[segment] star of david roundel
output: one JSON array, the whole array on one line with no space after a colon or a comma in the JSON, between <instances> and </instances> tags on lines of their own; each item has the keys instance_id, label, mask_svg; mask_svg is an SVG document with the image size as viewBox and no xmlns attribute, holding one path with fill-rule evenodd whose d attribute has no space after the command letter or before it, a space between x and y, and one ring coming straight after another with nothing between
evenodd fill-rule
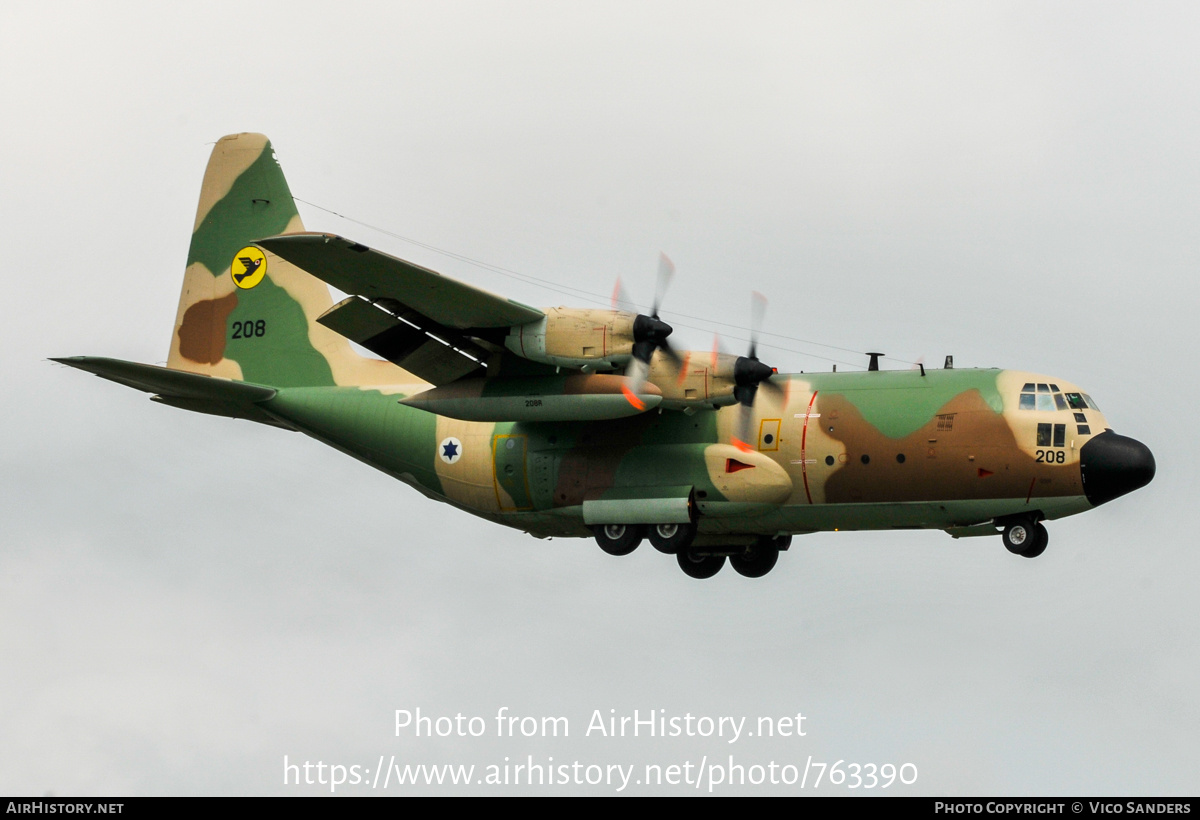
<instances>
[{"instance_id":1,"label":"star of david roundel","mask_svg":"<svg viewBox=\"0 0 1200 820\"><path fill-rule=\"evenodd\" d=\"M461 442L456 438L452 437L448 437L439 444L439 455L442 461L449 464L453 464L461 458L463 450Z\"/></svg>"}]
</instances>

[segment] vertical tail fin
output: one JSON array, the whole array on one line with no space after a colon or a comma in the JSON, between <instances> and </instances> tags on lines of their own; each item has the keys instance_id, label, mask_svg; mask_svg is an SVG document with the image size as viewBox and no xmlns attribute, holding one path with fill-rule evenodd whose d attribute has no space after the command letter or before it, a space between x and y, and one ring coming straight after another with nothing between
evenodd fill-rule
<instances>
[{"instance_id":1,"label":"vertical tail fin","mask_svg":"<svg viewBox=\"0 0 1200 820\"><path fill-rule=\"evenodd\" d=\"M215 145L204 177L167 364L170 368L280 387L411 383L418 380L393 365L357 355L346 339L317 323L315 319L333 305L327 285L273 254L249 246L262 237L305 230L284 176L265 135L245 133L223 137Z\"/></svg>"}]
</instances>

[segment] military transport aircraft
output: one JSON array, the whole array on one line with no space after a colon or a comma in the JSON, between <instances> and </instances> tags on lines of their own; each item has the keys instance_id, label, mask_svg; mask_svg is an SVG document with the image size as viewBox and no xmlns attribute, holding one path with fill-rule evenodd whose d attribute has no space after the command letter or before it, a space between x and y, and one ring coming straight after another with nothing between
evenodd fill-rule
<instances>
[{"instance_id":1,"label":"military transport aircraft","mask_svg":"<svg viewBox=\"0 0 1200 820\"><path fill-rule=\"evenodd\" d=\"M782 375L758 359L754 341L747 356L673 350L656 304L649 315L623 310L536 308L492 294L339 236L305 232L271 145L262 134L237 134L218 141L205 174L166 368L91 356L56 360L146 392L165 405L301 431L401 480L429 498L539 537L592 537L610 555L628 554L645 538L694 578L712 577L728 561L745 577L765 576L796 534L830 530L939 528L956 537L999 534L1009 551L1028 558L1042 554L1049 538L1042 522L1080 513L1148 484L1156 462L1145 445L1111 431L1095 400L1063 378L997 369L879 370L877 354L866 372ZM334 305L327 284L351 295ZM351 340L382 358L355 353Z\"/></svg>"}]
</instances>

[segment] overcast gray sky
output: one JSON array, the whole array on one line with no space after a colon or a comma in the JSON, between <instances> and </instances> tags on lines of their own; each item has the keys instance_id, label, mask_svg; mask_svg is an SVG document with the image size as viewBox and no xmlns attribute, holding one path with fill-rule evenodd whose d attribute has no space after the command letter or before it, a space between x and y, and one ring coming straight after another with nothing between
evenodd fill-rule
<instances>
[{"instance_id":1,"label":"overcast gray sky","mask_svg":"<svg viewBox=\"0 0 1200 820\"><path fill-rule=\"evenodd\" d=\"M57 794L316 794L329 787L283 787L283 758L375 769L381 756L405 763L554 763L682 765L686 762L915 764L917 783L886 790L903 794L1196 794L1200 725L1195 529L1196 348L1200 11L1193 4L967 3L369 3L6 4L0 10L0 274L5 282L0 492L0 793ZM213 141L237 130L267 133L298 198L440 249L602 295L620 275L634 298L649 302L660 249L679 269L665 312L683 345L708 349L716 322L746 325L751 289L770 296L765 330L800 338L761 352L783 371L865 364L854 351L885 350L894 361L1026 368L1080 383L1097 398L1116 430L1148 443L1159 463L1152 486L1088 514L1052 523L1050 549L1034 562L1008 556L997 539L952 540L940 532L832 533L800 537L768 578L693 581L648 546L621 560L582 540L541 541L468 517L300 435L155 406L141 394L44 361L46 357L92 353L154 363L165 360L202 173ZM804 738L601 738L584 734L594 710L722 717L806 715ZM300 205L308 228L335 231L529 304L585 303ZM393 712L420 708L423 714L488 718L483 738L394 736ZM567 716L570 738L496 738L493 717L502 706L515 716ZM538 793L613 792L609 785L534 790ZM722 329L726 349L739 350L738 330ZM633 793L693 791L630 785Z\"/></svg>"}]
</instances>

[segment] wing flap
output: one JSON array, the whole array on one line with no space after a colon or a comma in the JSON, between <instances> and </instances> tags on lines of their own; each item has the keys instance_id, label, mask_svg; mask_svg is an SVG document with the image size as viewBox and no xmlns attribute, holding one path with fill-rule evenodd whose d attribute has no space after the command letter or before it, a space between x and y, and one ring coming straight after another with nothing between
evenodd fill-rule
<instances>
[{"instance_id":1,"label":"wing flap","mask_svg":"<svg viewBox=\"0 0 1200 820\"><path fill-rule=\"evenodd\" d=\"M540 320L545 315L542 311L471 286L422 267L333 234L313 233L295 233L258 240L257 245L274 253L345 293L358 295L371 300L391 299L445 326L461 330L510 327Z\"/></svg>"},{"instance_id":2,"label":"wing flap","mask_svg":"<svg viewBox=\"0 0 1200 820\"><path fill-rule=\"evenodd\" d=\"M336 305L317 319L318 322L424 380L436 385L446 384L483 369L482 361L488 356L487 352L449 328L445 328L415 313L397 316L357 296L351 296Z\"/></svg>"}]
</instances>

